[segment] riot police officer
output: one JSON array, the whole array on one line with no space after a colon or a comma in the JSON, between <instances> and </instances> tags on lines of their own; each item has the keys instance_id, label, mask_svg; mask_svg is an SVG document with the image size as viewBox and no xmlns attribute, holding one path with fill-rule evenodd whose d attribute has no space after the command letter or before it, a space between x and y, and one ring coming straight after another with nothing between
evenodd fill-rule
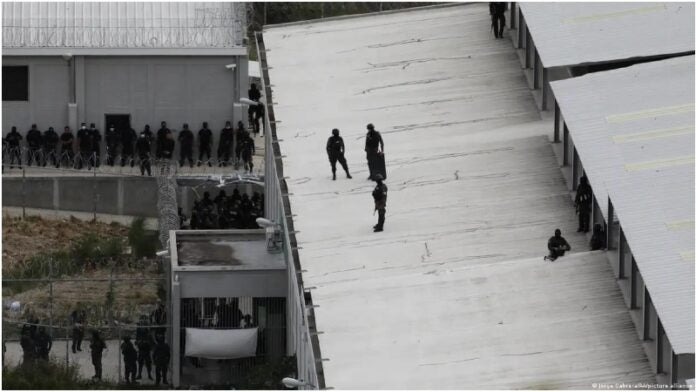
<instances>
[{"instance_id":1,"label":"riot police officer","mask_svg":"<svg viewBox=\"0 0 696 392\"><path fill-rule=\"evenodd\" d=\"M346 173L347 178L351 179L352 177L349 172L348 166L344 156L345 148L343 140L339 135L339 129L332 129L332 135L327 142L326 149L329 159L331 166L333 176L333 180L336 180L336 162L338 161L341 165Z\"/></svg>"},{"instance_id":2,"label":"riot police officer","mask_svg":"<svg viewBox=\"0 0 696 392\"><path fill-rule=\"evenodd\" d=\"M193 148L194 136L192 132L189 128L188 124L183 124L183 128L179 134L178 139L180 146L180 166L183 166L185 160L188 160L191 168L193 168Z\"/></svg>"}]
</instances>

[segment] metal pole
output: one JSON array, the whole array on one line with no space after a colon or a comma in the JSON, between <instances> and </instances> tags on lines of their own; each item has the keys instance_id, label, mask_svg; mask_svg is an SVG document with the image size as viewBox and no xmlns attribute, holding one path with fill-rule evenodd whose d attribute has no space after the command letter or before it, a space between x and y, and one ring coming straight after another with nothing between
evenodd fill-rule
<instances>
[{"instance_id":1,"label":"metal pole","mask_svg":"<svg viewBox=\"0 0 696 392\"><path fill-rule=\"evenodd\" d=\"M24 166L22 169L22 220L26 219L26 213L25 209L26 203L26 169Z\"/></svg>"},{"instance_id":2,"label":"metal pole","mask_svg":"<svg viewBox=\"0 0 696 392\"><path fill-rule=\"evenodd\" d=\"M54 336L53 331L53 283L52 279L53 275L53 258L49 258L49 262L49 316L50 336L52 340Z\"/></svg>"},{"instance_id":3,"label":"metal pole","mask_svg":"<svg viewBox=\"0 0 696 392\"><path fill-rule=\"evenodd\" d=\"M96 171L96 166L95 166L93 174L93 219L95 223L97 219L97 192ZM96 154L95 156L95 163L96 161Z\"/></svg>"},{"instance_id":4,"label":"metal pole","mask_svg":"<svg viewBox=\"0 0 696 392\"><path fill-rule=\"evenodd\" d=\"M117 329L118 333L117 334L118 338L117 345L116 344L117 350L116 350L118 357L118 380L119 384L122 381L121 376L121 359L122 359L118 349L120 347L121 337L121 331L120 327L118 328Z\"/></svg>"}]
</instances>

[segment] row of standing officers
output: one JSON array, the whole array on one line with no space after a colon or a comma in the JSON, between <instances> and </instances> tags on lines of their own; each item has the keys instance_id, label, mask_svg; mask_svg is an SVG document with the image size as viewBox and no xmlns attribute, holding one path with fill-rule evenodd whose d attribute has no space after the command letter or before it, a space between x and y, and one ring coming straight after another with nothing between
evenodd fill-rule
<instances>
[{"instance_id":1,"label":"row of standing officers","mask_svg":"<svg viewBox=\"0 0 696 392\"><path fill-rule=\"evenodd\" d=\"M101 151L102 135L93 122L89 128L83 122L76 135L66 125L60 137L52 127L42 133L34 123L26 134L27 154L27 165L37 165L44 166L51 164L58 167L66 163L80 169L85 165L89 168L98 167L101 161ZM172 159L175 150L174 131L168 128L164 120L155 135L147 124L139 137L132 128L118 130L111 124L104 135L106 150L106 163L111 166L117 164L116 159L120 154L122 167L128 162L133 166L136 152L139 160ZM231 162L231 158L235 158L237 162L244 162L249 171L253 170L252 156L255 152L254 140L240 120L236 129L232 128L231 124L228 120L220 133L217 154L219 165L223 166ZM3 140L3 153L9 154L10 169L16 164L21 168L22 162L21 142L24 137L13 127ZM186 160L192 168L194 164L193 154L195 139L194 133L189 128L188 124L183 124L177 138L180 145L179 163L183 166ZM208 126L208 122L203 122L202 127L198 132L198 166L205 162L211 167L213 133Z\"/></svg>"}]
</instances>

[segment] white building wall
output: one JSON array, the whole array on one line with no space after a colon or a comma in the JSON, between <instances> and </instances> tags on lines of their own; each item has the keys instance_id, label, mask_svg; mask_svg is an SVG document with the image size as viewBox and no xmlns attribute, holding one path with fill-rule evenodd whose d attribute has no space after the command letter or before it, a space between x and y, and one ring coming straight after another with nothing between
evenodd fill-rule
<instances>
[{"instance_id":1,"label":"white building wall","mask_svg":"<svg viewBox=\"0 0 696 392\"><path fill-rule=\"evenodd\" d=\"M166 121L170 129L180 130L185 121L196 134L205 120L214 133L213 155L219 140L219 132L227 121L247 123L246 112L233 106L240 96L247 96L248 83L246 58L235 56L126 56L90 57L74 56L76 67L75 75L76 83L77 122L95 123L102 132L106 129L105 114L130 114L132 127L139 133L147 123L153 132L157 130L161 121ZM32 123L37 123L39 129L44 130L52 125L59 133L68 122L68 105L70 90L70 78L68 62L59 57L26 57L4 56L2 65L29 65L29 102L3 102L2 124L3 134L7 134L13 125L24 135ZM237 64L233 70L225 68L229 64Z\"/></svg>"},{"instance_id":2,"label":"white building wall","mask_svg":"<svg viewBox=\"0 0 696 392\"><path fill-rule=\"evenodd\" d=\"M29 101L2 101L2 129L3 135L9 133L12 126L17 126L18 131L24 135L32 123L36 123L40 130L44 130L52 125L59 133L68 122L68 109L70 79L68 62L59 57L43 57L39 58L17 57L3 57L2 66L15 65L27 65L29 69Z\"/></svg>"}]
</instances>

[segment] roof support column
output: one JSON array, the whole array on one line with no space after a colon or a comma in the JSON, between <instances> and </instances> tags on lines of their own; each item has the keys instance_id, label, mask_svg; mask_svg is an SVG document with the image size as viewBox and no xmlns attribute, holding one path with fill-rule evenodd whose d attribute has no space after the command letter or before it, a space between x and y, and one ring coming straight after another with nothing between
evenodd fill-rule
<instances>
[{"instance_id":1,"label":"roof support column","mask_svg":"<svg viewBox=\"0 0 696 392\"><path fill-rule=\"evenodd\" d=\"M569 138L569 131L566 123L563 120L563 166L567 166L569 164L568 160Z\"/></svg>"},{"instance_id":2,"label":"roof support column","mask_svg":"<svg viewBox=\"0 0 696 392\"><path fill-rule=\"evenodd\" d=\"M527 69L531 67L531 53L532 45L531 38L528 27L526 25L525 28L525 68Z\"/></svg>"},{"instance_id":3,"label":"roof support column","mask_svg":"<svg viewBox=\"0 0 696 392\"><path fill-rule=\"evenodd\" d=\"M544 67L540 60L542 76L541 84L541 98L542 96L541 109L542 111L546 111L548 106L547 103L548 95L550 88L548 78L548 69ZM538 52L537 55L538 57Z\"/></svg>"},{"instance_id":4,"label":"roof support column","mask_svg":"<svg viewBox=\"0 0 696 392\"><path fill-rule=\"evenodd\" d=\"M646 286L644 284L643 291L643 300L642 323L642 340L646 341L650 340L650 306L651 302L649 293Z\"/></svg>"},{"instance_id":5,"label":"roof support column","mask_svg":"<svg viewBox=\"0 0 696 392\"><path fill-rule=\"evenodd\" d=\"M573 149L572 170L572 188L570 188L574 191L577 190L578 181L579 177L579 157L577 151L577 150L573 145Z\"/></svg>"},{"instance_id":6,"label":"roof support column","mask_svg":"<svg viewBox=\"0 0 696 392\"><path fill-rule=\"evenodd\" d=\"M180 322L181 300L180 285L178 281L174 280L171 284L171 312L172 316L170 317L171 329L171 342L170 340L172 365L171 380L173 387L178 388L181 384L180 375L181 365L180 361L181 355L180 337L181 333ZM169 276L168 279L174 279L174 276Z\"/></svg>"},{"instance_id":7,"label":"roof support column","mask_svg":"<svg viewBox=\"0 0 696 392\"><path fill-rule=\"evenodd\" d=\"M664 359L663 352L663 347L664 343L663 342L664 330L661 322L658 317L657 323L656 346L656 373L660 374L664 372L664 365L663 363Z\"/></svg>"},{"instance_id":8,"label":"roof support column","mask_svg":"<svg viewBox=\"0 0 696 392\"><path fill-rule=\"evenodd\" d=\"M625 241L622 228L619 225L619 233L618 256L619 260L618 273L618 279L624 279L626 278L625 274L624 259L626 251L625 246Z\"/></svg>"},{"instance_id":9,"label":"roof support column","mask_svg":"<svg viewBox=\"0 0 696 392\"><path fill-rule=\"evenodd\" d=\"M539 55L535 47L534 49L534 54L533 75L532 80L533 78L533 89L539 89L540 87L540 74L541 63Z\"/></svg>"},{"instance_id":10,"label":"roof support column","mask_svg":"<svg viewBox=\"0 0 696 392\"><path fill-rule=\"evenodd\" d=\"M517 31L517 37L516 48L524 48L523 33L526 27L525 25L525 21L522 13L520 9L519 14L519 21Z\"/></svg>"},{"instance_id":11,"label":"roof support column","mask_svg":"<svg viewBox=\"0 0 696 392\"><path fill-rule=\"evenodd\" d=\"M607 250L611 250L612 248L612 231L614 222L613 221L613 216L614 212L613 205L610 198L609 197L608 206L608 212L606 232L606 237Z\"/></svg>"},{"instance_id":12,"label":"roof support column","mask_svg":"<svg viewBox=\"0 0 696 392\"><path fill-rule=\"evenodd\" d=\"M517 16L516 9L517 11L517 6L516 2L511 2L509 7L510 11L510 24L509 28L514 30L517 26Z\"/></svg>"},{"instance_id":13,"label":"roof support column","mask_svg":"<svg viewBox=\"0 0 696 392\"><path fill-rule=\"evenodd\" d=\"M630 309L633 310L638 309L637 303L637 299L638 295L640 295L637 291L637 280L638 270L637 265L633 256L631 257L631 261L630 288Z\"/></svg>"},{"instance_id":14,"label":"roof support column","mask_svg":"<svg viewBox=\"0 0 696 392\"><path fill-rule=\"evenodd\" d=\"M554 105L554 136L553 143L559 143L560 141L560 118L561 116L560 109L557 102L555 102Z\"/></svg>"}]
</instances>

